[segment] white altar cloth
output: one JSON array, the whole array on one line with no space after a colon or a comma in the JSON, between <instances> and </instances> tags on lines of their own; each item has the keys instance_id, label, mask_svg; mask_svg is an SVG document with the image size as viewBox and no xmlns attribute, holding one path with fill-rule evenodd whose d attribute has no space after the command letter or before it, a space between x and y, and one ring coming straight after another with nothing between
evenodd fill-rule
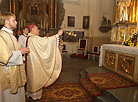
<instances>
[{"instance_id":1,"label":"white altar cloth","mask_svg":"<svg viewBox=\"0 0 138 102\"><path fill-rule=\"evenodd\" d=\"M108 50L112 51L119 52L126 54L129 54L138 55L138 47L127 46L123 45L111 44L103 44L100 49L100 55L99 62L99 66L103 66L103 62L104 58L103 60L104 56L104 50Z\"/></svg>"}]
</instances>

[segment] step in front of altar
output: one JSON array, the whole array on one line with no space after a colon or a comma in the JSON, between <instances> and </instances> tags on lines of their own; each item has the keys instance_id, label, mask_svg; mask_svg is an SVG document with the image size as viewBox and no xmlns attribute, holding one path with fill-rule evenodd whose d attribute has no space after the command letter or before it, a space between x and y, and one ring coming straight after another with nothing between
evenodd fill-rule
<instances>
[{"instance_id":1,"label":"step in front of altar","mask_svg":"<svg viewBox=\"0 0 138 102\"><path fill-rule=\"evenodd\" d=\"M130 88L132 88L133 91L133 87L132 86L134 86L135 87L135 83L132 82L131 84L131 81L129 82L129 80L127 81L124 77L118 76L118 74L115 73L113 73L113 75L112 75L112 73L109 74L109 80L112 80L112 79L110 79L110 77L112 77L113 76L113 79L115 79L115 80L113 80L113 82L111 81L111 83L106 82L106 79L104 79L102 80L101 77L98 78L97 76L95 76L95 75L99 75L102 76L103 75L105 78L108 77L108 73L99 73L99 74L97 73L97 74L95 74L95 75L94 74L88 74L86 75L86 78L81 78L80 81L81 84L88 93L91 95L91 97L93 97L94 98L95 102L121 102L122 101L123 102L123 100L127 100L124 98L119 97L119 93L118 93L120 91L120 94L122 91L121 90L126 90L127 91L128 90L129 91ZM116 79L120 77L123 79L120 80L115 82ZM123 83L121 83L118 86L117 83L123 81ZM113 83L114 86L112 87L112 84L111 83ZM94 75L94 77L92 78L92 76ZM104 83L108 83L104 85ZM103 84L102 84L102 81L103 81ZM116 78L114 78L115 76ZM114 81L115 83L113 83ZM124 84L126 84L126 86ZM93 75L91 76L91 75ZM101 75L100 74L101 74ZM108 78L107 78L108 79ZM104 81L105 81L105 82ZM125 81L126 81L126 82ZM133 94L133 93L132 93ZM122 95L121 96L122 96Z\"/></svg>"}]
</instances>

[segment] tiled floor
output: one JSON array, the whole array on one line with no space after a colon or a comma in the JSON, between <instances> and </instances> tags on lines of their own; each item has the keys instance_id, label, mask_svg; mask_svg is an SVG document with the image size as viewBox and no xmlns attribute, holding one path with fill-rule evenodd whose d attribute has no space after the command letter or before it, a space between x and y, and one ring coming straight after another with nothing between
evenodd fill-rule
<instances>
[{"instance_id":1,"label":"tiled floor","mask_svg":"<svg viewBox=\"0 0 138 102\"><path fill-rule=\"evenodd\" d=\"M98 61L94 61L86 59L74 58L67 57L63 57L63 64L62 71L58 79L54 84L60 84L75 83L79 83L80 74L79 73L84 70L85 70L89 73L98 73L107 72L111 71L105 68L101 67L98 66ZM138 102L138 86L134 87L126 88L119 89L115 89L107 90L110 92L116 97L121 101L119 102Z\"/></svg>"}]
</instances>

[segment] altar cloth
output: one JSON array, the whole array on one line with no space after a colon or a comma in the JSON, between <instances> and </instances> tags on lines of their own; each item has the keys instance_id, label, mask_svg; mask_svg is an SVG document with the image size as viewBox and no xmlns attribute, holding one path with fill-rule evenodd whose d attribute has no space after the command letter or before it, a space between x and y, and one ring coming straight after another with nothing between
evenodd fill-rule
<instances>
[{"instance_id":1,"label":"altar cloth","mask_svg":"<svg viewBox=\"0 0 138 102\"><path fill-rule=\"evenodd\" d=\"M126 54L138 55L138 47L127 46L123 45L111 44L103 44L100 49L100 53L99 62L99 66L103 66L103 62L104 58L103 60L104 56L104 50L115 51L113 52L118 52Z\"/></svg>"}]
</instances>

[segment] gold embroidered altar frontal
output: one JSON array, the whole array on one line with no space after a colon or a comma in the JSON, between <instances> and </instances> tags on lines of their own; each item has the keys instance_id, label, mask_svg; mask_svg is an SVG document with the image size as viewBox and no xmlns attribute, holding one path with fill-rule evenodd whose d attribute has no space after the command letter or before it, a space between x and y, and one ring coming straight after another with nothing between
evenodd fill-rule
<instances>
[{"instance_id":1,"label":"gold embroidered altar frontal","mask_svg":"<svg viewBox=\"0 0 138 102\"><path fill-rule=\"evenodd\" d=\"M105 67L114 71L136 82L138 82L138 47L134 47L121 45L113 44L103 44L100 49L99 66L105 66Z\"/></svg>"},{"instance_id":2,"label":"gold embroidered altar frontal","mask_svg":"<svg viewBox=\"0 0 138 102\"><path fill-rule=\"evenodd\" d=\"M134 68L135 62L135 58L133 57L128 56L120 54L119 53L118 61L118 65L117 69L118 71L131 77L133 77Z\"/></svg>"},{"instance_id":3,"label":"gold embroidered altar frontal","mask_svg":"<svg viewBox=\"0 0 138 102\"><path fill-rule=\"evenodd\" d=\"M104 65L109 68L114 69L115 69L115 65L116 55L114 52L106 51L105 50L105 54Z\"/></svg>"}]
</instances>

